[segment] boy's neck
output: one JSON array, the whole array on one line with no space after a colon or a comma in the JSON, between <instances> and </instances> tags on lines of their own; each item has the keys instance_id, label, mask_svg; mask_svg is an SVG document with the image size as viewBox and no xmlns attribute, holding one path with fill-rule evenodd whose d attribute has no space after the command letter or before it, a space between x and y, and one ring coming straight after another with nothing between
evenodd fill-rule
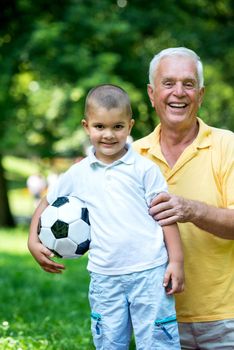
<instances>
[{"instance_id":1,"label":"boy's neck","mask_svg":"<svg viewBox=\"0 0 234 350\"><path fill-rule=\"evenodd\" d=\"M120 159L127 153L128 149L127 145L125 145L125 146L121 151L123 152L119 152L117 156L116 154L116 158L115 155L109 155L111 156L105 155L107 156L103 155L101 156L97 155L96 151L96 149L94 153L96 158L101 162L105 164L110 164Z\"/></svg>"}]
</instances>

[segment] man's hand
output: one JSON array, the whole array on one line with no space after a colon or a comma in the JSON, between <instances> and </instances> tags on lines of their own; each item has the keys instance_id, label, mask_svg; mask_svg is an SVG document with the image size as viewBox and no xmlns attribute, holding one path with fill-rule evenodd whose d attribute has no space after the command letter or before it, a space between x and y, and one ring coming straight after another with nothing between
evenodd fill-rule
<instances>
[{"instance_id":1,"label":"man's hand","mask_svg":"<svg viewBox=\"0 0 234 350\"><path fill-rule=\"evenodd\" d=\"M149 212L156 221L162 226L170 225L177 222L189 222L192 215L192 208L189 203L190 201L178 196L170 194L165 192L161 192L152 200Z\"/></svg>"}]
</instances>

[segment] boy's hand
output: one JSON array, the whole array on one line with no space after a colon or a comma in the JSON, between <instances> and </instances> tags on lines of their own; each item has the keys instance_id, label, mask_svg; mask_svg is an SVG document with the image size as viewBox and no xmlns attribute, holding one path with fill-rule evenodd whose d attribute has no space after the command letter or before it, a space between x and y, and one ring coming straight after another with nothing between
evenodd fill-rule
<instances>
[{"instance_id":1,"label":"boy's hand","mask_svg":"<svg viewBox=\"0 0 234 350\"><path fill-rule=\"evenodd\" d=\"M184 289L184 276L183 265L182 263L174 262L170 262L167 267L164 278L163 285L165 288L167 295L169 295L182 292Z\"/></svg>"},{"instance_id":2,"label":"boy's hand","mask_svg":"<svg viewBox=\"0 0 234 350\"><path fill-rule=\"evenodd\" d=\"M47 272L52 273L61 273L65 268L63 264L61 264L57 263L50 259L54 257L54 254L47 248L41 243L39 241L30 244L29 247L30 252L41 267L43 269Z\"/></svg>"}]
</instances>

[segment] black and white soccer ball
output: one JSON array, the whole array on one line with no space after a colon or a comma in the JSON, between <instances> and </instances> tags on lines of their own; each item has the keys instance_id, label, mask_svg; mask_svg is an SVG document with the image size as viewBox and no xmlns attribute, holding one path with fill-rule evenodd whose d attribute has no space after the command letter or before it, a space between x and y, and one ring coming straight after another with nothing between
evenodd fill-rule
<instances>
[{"instance_id":1,"label":"black and white soccer ball","mask_svg":"<svg viewBox=\"0 0 234 350\"><path fill-rule=\"evenodd\" d=\"M68 196L64 197L59 197L41 213L38 233L40 241L58 257L70 259L73 258L78 258L85 254L88 251L90 242L90 227L88 211L83 202L75 197Z\"/></svg>"}]
</instances>

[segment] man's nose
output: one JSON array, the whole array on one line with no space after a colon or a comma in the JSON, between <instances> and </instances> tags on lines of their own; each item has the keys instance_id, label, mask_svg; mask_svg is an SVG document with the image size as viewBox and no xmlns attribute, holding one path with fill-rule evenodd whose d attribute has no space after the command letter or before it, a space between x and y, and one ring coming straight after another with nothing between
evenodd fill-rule
<instances>
[{"instance_id":1,"label":"man's nose","mask_svg":"<svg viewBox=\"0 0 234 350\"><path fill-rule=\"evenodd\" d=\"M174 94L178 96L183 96L185 94L185 90L182 82L177 82L174 87Z\"/></svg>"}]
</instances>

